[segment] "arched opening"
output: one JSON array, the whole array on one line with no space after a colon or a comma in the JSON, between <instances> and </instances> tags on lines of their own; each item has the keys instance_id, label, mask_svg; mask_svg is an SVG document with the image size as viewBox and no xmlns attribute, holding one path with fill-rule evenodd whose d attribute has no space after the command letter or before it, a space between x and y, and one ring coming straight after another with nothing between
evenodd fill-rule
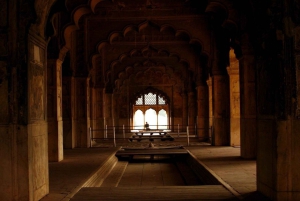
<instances>
[{"instance_id":1,"label":"arched opening","mask_svg":"<svg viewBox=\"0 0 300 201\"><path fill-rule=\"evenodd\" d=\"M145 113L145 122L148 122L150 130L151 129L157 129L158 123L157 118L157 114L155 110L151 108L150 108L146 110Z\"/></svg>"},{"instance_id":2,"label":"arched opening","mask_svg":"<svg viewBox=\"0 0 300 201\"><path fill-rule=\"evenodd\" d=\"M142 111L141 110L137 110L136 112L135 110L134 117L134 129L143 129L144 121L144 115Z\"/></svg>"},{"instance_id":3,"label":"arched opening","mask_svg":"<svg viewBox=\"0 0 300 201\"><path fill-rule=\"evenodd\" d=\"M159 124L158 125L158 129L167 129L168 127L168 119L167 112L163 109L159 111L158 116L158 120Z\"/></svg>"},{"instance_id":4,"label":"arched opening","mask_svg":"<svg viewBox=\"0 0 300 201\"><path fill-rule=\"evenodd\" d=\"M169 108L168 101L165 96L166 95L161 94L158 92L150 92L146 92L138 95L134 101L133 110L133 120L134 118L133 124L133 128L136 129L143 129L146 122L149 124L149 128L152 129L167 129L169 126Z\"/></svg>"}]
</instances>

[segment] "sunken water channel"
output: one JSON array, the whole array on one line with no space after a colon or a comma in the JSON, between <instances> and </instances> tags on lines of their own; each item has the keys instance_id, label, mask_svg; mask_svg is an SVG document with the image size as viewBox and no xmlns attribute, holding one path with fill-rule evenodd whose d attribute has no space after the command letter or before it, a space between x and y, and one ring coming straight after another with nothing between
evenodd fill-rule
<instances>
[{"instance_id":1,"label":"sunken water channel","mask_svg":"<svg viewBox=\"0 0 300 201\"><path fill-rule=\"evenodd\" d=\"M181 155L177 156L169 155L138 155L133 157L125 158L119 158L119 161L127 163L127 165L122 177L118 185L119 186L172 186L195 185L200 185L204 184L191 168L186 162L185 159L186 157Z\"/></svg>"},{"instance_id":2,"label":"sunken water channel","mask_svg":"<svg viewBox=\"0 0 300 201\"><path fill-rule=\"evenodd\" d=\"M235 196L230 191L224 187L214 175L184 147L160 148L150 148L145 149L127 148L122 148L112 155L83 187L79 191L71 200L73 201L96 200L118 200L122 201L133 200L207 200L235 200Z\"/></svg>"}]
</instances>

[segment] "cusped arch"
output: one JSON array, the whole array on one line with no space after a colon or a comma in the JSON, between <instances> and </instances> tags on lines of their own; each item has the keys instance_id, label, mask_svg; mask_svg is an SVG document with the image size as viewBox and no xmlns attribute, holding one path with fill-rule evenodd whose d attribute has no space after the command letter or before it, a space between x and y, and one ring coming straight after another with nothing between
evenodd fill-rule
<instances>
[{"instance_id":1,"label":"cusped arch","mask_svg":"<svg viewBox=\"0 0 300 201\"><path fill-rule=\"evenodd\" d=\"M188 44L192 42L194 40L188 32L189 31L183 30L177 30L173 27L167 24L166 24L159 26L155 24L150 21L145 21L137 26L135 25L128 25L121 31L115 31L109 34L109 35L106 41L102 41L97 44L97 48L96 48L99 53L104 49L101 48L105 47L101 44L104 43L113 44L113 43L118 41L125 40L130 34L134 34L135 39L138 43L138 40L142 40L143 38L143 34L148 32L145 30L148 30L150 34L155 34L155 33L160 35L163 37L167 35L165 34L170 34L174 39L175 40L180 41L184 41ZM203 43L198 43L201 44Z\"/></svg>"},{"instance_id":2,"label":"cusped arch","mask_svg":"<svg viewBox=\"0 0 300 201\"><path fill-rule=\"evenodd\" d=\"M101 5L105 7L106 6L108 6L113 5L113 1L111 0L90 0L90 6L93 13L97 12L96 11L96 8Z\"/></svg>"},{"instance_id":3,"label":"cusped arch","mask_svg":"<svg viewBox=\"0 0 300 201\"><path fill-rule=\"evenodd\" d=\"M139 33L150 33L148 32L152 33L156 32L159 33L160 31L160 26L156 24L151 21L148 21L148 20L144 22L139 25L138 28Z\"/></svg>"},{"instance_id":4,"label":"cusped arch","mask_svg":"<svg viewBox=\"0 0 300 201\"><path fill-rule=\"evenodd\" d=\"M227 8L226 4L223 3L225 2L215 1L211 1L206 8L205 12L207 13L211 13L217 16L224 21L224 20L228 18L229 14L228 8Z\"/></svg>"},{"instance_id":5,"label":"cusped arch","mask_svg":"<svg viewBox=\"0 0 300 201\"><path fill-rule=\"evenodd\" d=\"M149 65L148 61L147 60L142 63L138 62L132 65L133 66L128 66L122 71L118 74L118 78L116 78L114 84L116 88L114 89L118 91L124 86L126 80L130 80L131 85L132 84L149 85L149 81L151 81L151 84L163 84L176 85L182 83L183 83L184 77L182 76L186 73L179 72L173 68L165 65L164 63L156 64L154 63L149 66L146 71L142 67L145 65ZM161 66L165 68L165 70L160 70L155 67L157 66Z\"/></svg>"}]
</instances>

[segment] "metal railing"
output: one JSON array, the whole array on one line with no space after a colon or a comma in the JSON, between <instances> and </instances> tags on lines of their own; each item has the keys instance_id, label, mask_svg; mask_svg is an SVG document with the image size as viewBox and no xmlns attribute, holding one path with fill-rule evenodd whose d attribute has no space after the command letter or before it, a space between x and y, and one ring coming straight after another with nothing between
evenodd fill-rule
<instances>
[{"instance_id":1,"label":"metal railing","mask_svg":"<svg viewBox=\"0 0 300 201\"><path fill-rule=\"evenodd\" d=\"M124 125L120 126L113 126L105 125L105 129L95 129L89 128L90 142L90 147L94 146L93 145L93 141L102 140L112 140L114 148L115 146L116 148L116 140L120 140L121 139L125 140L130 137L133 133L130 131L135 130L142 130L144 129L144 125L127 126ZM171 130L170 134L177 136L177 138L186 137L188 147L190 144L190 138L193 137L198 137L197 135L199 128L196 126L181 125L177 124L178 125L150 125L150 129L151 128L155 127L159 129L151 129L154 130L167 130L161 128L166 128L169 130Z\"/></svg>"}]
</instances>

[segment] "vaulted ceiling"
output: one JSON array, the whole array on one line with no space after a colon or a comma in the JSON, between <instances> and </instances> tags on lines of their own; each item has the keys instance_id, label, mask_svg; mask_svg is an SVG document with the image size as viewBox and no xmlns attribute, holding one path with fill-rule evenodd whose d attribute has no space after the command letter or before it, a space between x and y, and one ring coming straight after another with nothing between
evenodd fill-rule
<instances>
[{"instance_id":1,"label":"vaulted ceiling","mask_svg":"<svg viewBox=\"0 0 300 201\"><path fill-rule=\"evenodd\" d=\"M170 83L181 85L192 85L204 83L210 71L216 53L214 48L219 45L215 42L215 37L221 38L220 47L225 49L225 54L229 52L229 47L235 45L239 35L237 22L239 17L232 1L184 0L92 0L67 0L65 1L57 1L51 10L46 33L50 40L48 46L48 58L56 59L58 58L64 61L64 72L77 76L90 76L94 85L117 90L127 83L145 85L153 84L154 77L161 78L156 85ZM223 56L227 64L229 61L229 54Z\"/></svg>"}]
</instances>

